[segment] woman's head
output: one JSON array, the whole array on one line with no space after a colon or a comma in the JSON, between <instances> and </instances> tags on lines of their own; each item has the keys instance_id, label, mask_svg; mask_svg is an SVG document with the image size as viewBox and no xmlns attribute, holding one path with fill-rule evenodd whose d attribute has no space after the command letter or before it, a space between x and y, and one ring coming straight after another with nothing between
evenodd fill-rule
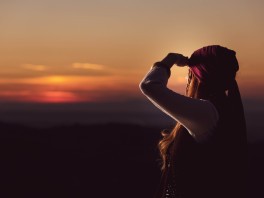
<instances>
[{"instance_id":1,"label":"woman's head","mask_svg":"<svg viewBox=\"0 0 264 198\"><path fill-rule=\"evenodd\" d=\"M188 64L189 68L192 73L199 81L201 83L211 92L219 92L228 90L232 84L235 78L236 73L239 69L238 62L236 58L236 52L227 48L217 45L211 45L199 49L194 52L189 59L189 63Z\"/></svg>"},{"instance_id":2,"label":"woman's head","mask_svg":"<svg viewBox=\"0 0 264 198\"><path fill-rule=\"evenodd\" d=\"M197 78L191 70L192 69L189 69L188 74L188 79L186 87L186 96L194 98L205 99L211 100L210 99L210 98L213 94L208 87ZM222 95L225 93L224 91Z\"/></svg>"},{"instance_id":3,"label":"woman's head","mask_svg":"<svg viewBox=\"0 0 264 198\"><path fill-rule=\"evenodd\" d=\"M239 66L236 57L236 52L227 48L217 45L211 45L199 49L194 52L189 59L188 65L189 67L188 76L188 80L186 88L186 95L190 97L197 98L209 99L213 95L224 95L227 90L232 86L235 80L236 74L239 68Z\"/></svg>"}]
</instances>

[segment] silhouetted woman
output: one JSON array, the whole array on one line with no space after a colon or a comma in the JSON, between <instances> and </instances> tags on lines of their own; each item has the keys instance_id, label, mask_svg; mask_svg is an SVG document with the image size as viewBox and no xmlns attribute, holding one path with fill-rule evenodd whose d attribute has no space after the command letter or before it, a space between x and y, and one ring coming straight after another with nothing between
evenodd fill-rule
<instances>
[{"instance_id":1,"label":"silhouetted woman","mask_svg":"<svg viewBox=\"0 0 264 198\"><path fill-rule=\"evenodd\" d=\"M173 118L177 122L174 128L170 130L166 129L162 131L163 138L159 143L159 148L162 159L162 174L160 184L156 194L156 198L232 198L236 197L239 198L246 196L246 165L247 145L246 126L243 107L238 86L235 79L239 66L236 56L236 52L225 47L217 45L210 45L197 50L189 58L177 53L170 53L161 61L155 63L140 83L139 87L144 95L158 108ZM177 93L167 88L167 83L170 76L170 69L174 64L180 66L188 66L189 70L188 81L186 89L186 96Z\"/></svg>"}]
</instances>

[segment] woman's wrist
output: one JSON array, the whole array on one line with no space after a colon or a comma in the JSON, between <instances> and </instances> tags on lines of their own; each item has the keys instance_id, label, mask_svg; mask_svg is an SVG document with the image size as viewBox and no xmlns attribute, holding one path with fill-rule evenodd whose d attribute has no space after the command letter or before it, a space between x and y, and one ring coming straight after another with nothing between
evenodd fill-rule
<instances>
[{"instance_id":1,"label":"woman's wrist","mask_svg":"<svg viewBox=\"0 0 264 198\"><path fill-rule=\"evenodd\" d=\"M167 72L169 77L171 76L171 72L170 69L171 67L162 61L157 61L159 62L155 62L153 65L153 67L161 67L165 68Z\"/></svg>"},{"instance_id":2,"label":"woman's wrist","mask_svg":"<svg viewBox=\"0 0 264 198\"><path fill-rule=\"evenodd\" d=\"M175 64L177 59L178 59L178 55L174 53L169 53L167 56L160 61L161 62L165 64L170 68Z\"/></svg>"}]
</instances>

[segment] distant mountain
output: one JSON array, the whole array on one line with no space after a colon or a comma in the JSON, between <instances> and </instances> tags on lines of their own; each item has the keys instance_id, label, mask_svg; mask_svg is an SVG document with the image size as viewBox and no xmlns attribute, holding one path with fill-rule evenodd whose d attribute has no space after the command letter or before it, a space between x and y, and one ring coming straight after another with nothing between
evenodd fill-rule
<instances>
[{"instance_id":1,"label":"distant mountain","mask_svg":"<svg viewBox=\"0 0 264 198\"><path fill-rule=\"evenodd\" d=\"M73 125L78 123L84 125L88 125L96 123L102 124L107 123L127 123L136 124L144 126L165 127L175 125L176 121L169 116L162 112L149 101L145 99L129 99L131 100L103 102L64 104L50 104L28 103L0 103L0 120L7 122L12 122L19 123L34 127L48 127L60 125ZM255 99L243 98L248 131L248 140L251 142L264 141L264 123L262 119L264 116L263 100L259 99Z\"/></svg>"}]
</instances>

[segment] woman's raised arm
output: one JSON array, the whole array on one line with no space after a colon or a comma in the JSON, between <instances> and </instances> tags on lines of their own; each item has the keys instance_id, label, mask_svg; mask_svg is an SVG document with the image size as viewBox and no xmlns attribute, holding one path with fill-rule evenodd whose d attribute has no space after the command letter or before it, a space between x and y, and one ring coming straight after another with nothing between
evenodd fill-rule
<instances>
[{"instance_id":1,"label":"woman's raised arm","mask_svg":"<svg viewBox=\"0 0 264 198\"><path fill-rule=\"evenodd\" d=\"M153 66L140 83L139 87L141 91L155 106L178 122L182 124L197 141L200 142L207 139L209 137L212 130L217 124L218 120L218 113L216 109L213 104L209 101L200 99L196 99L185 96L173 91L167 87L168 80L170 76L167 71L166 67Z\"/></svg>"}]
</instances>

